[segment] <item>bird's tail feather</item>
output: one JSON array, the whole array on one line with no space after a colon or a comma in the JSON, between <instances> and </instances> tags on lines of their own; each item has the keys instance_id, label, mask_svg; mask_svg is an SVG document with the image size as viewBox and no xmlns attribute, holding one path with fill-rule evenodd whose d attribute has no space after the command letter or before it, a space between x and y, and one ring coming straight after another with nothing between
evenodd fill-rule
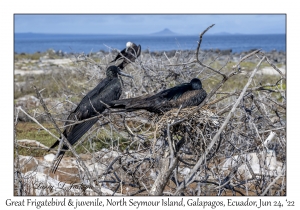
<instances>
[{"instance_id":1,"label":"bird's tail feather","mask_svg":"<svg viewBox=\"0 0 300 210\"><path fill-rule=\"evenodd\" d=\"M65 152L63 151L61 151L59 155L55 161L55 162L50 171L51 173L55 174L55 172L56 172L59 165L63 157Z\"/></svg>"},{"instance_id":2,"label":"bird's tail feather","mask_svg":"<svg viewBox=\"0 0 300 210\"><path fill-rule=\"evenodd\" d=\"M75 144L79 138L80 139L97 121L99 119L97 118L90 120L77 125L73 128L71 133L68 134L67 139L71 145ZM55 161L54 165L51 169L51 173L55 173L65 153L65 151L61 151L56 160ZM56 141L49 149L49 150L59 145L59 141ZM67 150L68 148L65 144L62 149Z\"/></svg>"},{"instance_id":3,"label":"bird's tail feather","mask_svg":"<svg viewBox=\"0 0 300 210\"><path fill-rule=\"evenodd\" d=\"M58 139L48 150L48 152L55 147L59 145L60 141Z\"/></svg>"}]
</instances>

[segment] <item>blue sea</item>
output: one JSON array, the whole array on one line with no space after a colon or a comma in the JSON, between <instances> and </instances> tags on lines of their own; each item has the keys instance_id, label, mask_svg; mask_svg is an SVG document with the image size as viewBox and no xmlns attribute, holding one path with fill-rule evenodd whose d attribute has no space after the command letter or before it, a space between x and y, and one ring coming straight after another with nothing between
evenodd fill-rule
<instances>
[{"instance_id":1,"label":"blue sea","mask_svg":"<svg viewBox=\"0 0 300 210\"><path fill-rule=\"evenodd\" d=\"M190 35L186 36L182 35L161 36L139 35L86 35L64 34L46 34L24 33L15 33L14 38L14 52L19 53L34 53L38 51L43 52L49 49L52 49L56 51L60 50L67 53L84 53L97 52L101 50L108 51L115 49L121 50L125 48L125 43L129 41L142 45L142 51L147 49L151 52L159 51L182 50L196 50L199 39L199 35ZM266 52L274 50L286 52L286 34L271 34L269 35L204 35L201 45L201 49L219 49L224 50L230 49L234 52L239 52L248 51L254 49L261 49Z\"/></svg>"}]
</instances>

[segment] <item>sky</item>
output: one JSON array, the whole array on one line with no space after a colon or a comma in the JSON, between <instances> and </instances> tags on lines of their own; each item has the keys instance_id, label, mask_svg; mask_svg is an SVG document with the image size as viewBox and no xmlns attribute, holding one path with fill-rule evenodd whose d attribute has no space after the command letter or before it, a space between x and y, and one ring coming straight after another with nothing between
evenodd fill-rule
<instances>
[{"instance_id":1,"label":"sky","mask_svg":"<svg viewBox=\"0 0 300 210\"><path fill-rule=\"evenodd\" d=\"M16 13L14 16L14 31L17 33L25 33L29 32L36 33L51 33L74 34L147 34L157 32L167 28L176 33L187 35L199 34L206 28L212 24L217 24L207 34L221 33L224 32L235 34L235 33L244 34L284 34L286 31L286 14L257 14L239 15L235 14L231 15L222 15L212 14L208 15L194 14L151 14L153 15L145 14L95 14L91 15L75 14L20 14Z\"/></svg>"}]
</instances>

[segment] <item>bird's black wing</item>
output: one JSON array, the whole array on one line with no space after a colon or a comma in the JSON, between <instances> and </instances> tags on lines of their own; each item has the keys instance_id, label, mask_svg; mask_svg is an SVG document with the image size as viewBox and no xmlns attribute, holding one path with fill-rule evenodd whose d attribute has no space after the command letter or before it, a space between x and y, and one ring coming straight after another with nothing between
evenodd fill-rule
<instances>
[{"instance_id":1,"label":"bird's black wing","mask_svg":"<svg viewBox=\"0 0 300 210\"><path fill-rule=\"evenodd\" d=\"M178 99L171 102L171 106L175 108L176 107L180 107L182 104L182 108L193 106L197 106L206 98L207 94L205 90L203 89L198 89L200 90L196 90L188 91L182 94Z\"/></svg>"},{"instance_id":2,"label":"bird's black wing","mask_svg":"<svg viewBox=\"0 0 300 210\"><path fill-rule=\"evenodd\" d=\"M126 58L128 59L132 62L134 62L136 59L137 58L140 56L141 52L141 45L136 46L136 45L133 47L128 48L128 53L126 54ZM128 60L127 62L129 63Z\"/></svg>"},{"instance_id":3,"label":"bird's black wing","mask_svg":"<svg viewBox=\"0 0 300 210\"><path fill-rule=\"evenodd\" d=\"M98 118L91 119L91 121L86 119L96 116L96 114L104 111L106 107L101 101L102 98L104 102L111 99L111 100L118 99L121 94L121 85L118 79L119 78L109 79L106 78L84 97L74 111L68 116L68 120L65 124L66 126L71 124L75 125L68 126L64 131L63 134L67 139L71 145L74 145L93 125L97 122ZM54 165L51 169L52 173L55 173L66 151L60 151ZM50 147L53 148L59 144L59 141L57 141ZM88 121L80 122L79 124L74 124L77 121L85 120L84 119ZM64 144L62 150L66 150L69 148Z\"/></svg>"},{"instance_id":4,"label":"bird's black wing","mask_svg":"<svg viewBox=\"0 0 300 210\"><path fill-rule=\"evenodd\" d=\"M152 94L149 94L145 95L133 98L129 98L116 100L111 101L112 105L111 107L114 108L125 108L125 107L135 103L138 101L141 101L146 99L154 95Z\"/></svg>"},{"instance_id":5,"label":"bird's black wing","mask_svg":"<svg viewBox=\"0 0 300 210\"><path fill-rule=\"evenodd\" d=\"M172 88L164 90L155 95L154 95L147 100L152 100L154 98L160 98L165 101L175 100L181 96L184 93L190 90L191 90L192 87L191 87L190 83L185 83L181 84Z\"/></svg>"},{"instance_id":6,"label":"bird's black wing","mask_svg":"<svg viewBox=\"0 0 300 210\"><path fill-rule=\"evenodd\" d=\"M126 52L126 48L122 50L122 51L117 54L117 55L110 63L118 60L118 59L126 57L127 53Z\"/></svg>"},{"instance_id":7,"label":"bird's black wing","mask_svg":"<svg viewBox=\"0 0 300 210\"><path fill-rule=\"evenodd\" d=\"M112 79L108 78L106 78L102 80L94 89L90 91L86 94L78 105L76 109L75 108L74 113L78 107L82 104L85 103L90 100L97 96L99 96L100 93L111 83Z\"/></svg>"},{"instance_id":8,"label":"bird's black wing","mask_svg":"<svg viewBox=\"0 0 300 210\"><path fill-rule=\"evenodd\" d=\"M124 69L129 63L134 62L135 62L136 58L141 54L141 47L140 45L138 46L128 48L128 51L123 54L124 58L120 64L117 66L121 69Z\"/></svg>"},{"instance_id":9,"label":"bird's black wing","mask_svg":"<svg viewBox=\"0 0 300 210\"><path fill-rule=\"evenodd\" d=\"M68 135L67 138L71 145L75 144L93 125L97 122L98 118L96 118L80 123L81 124L76 124Z\"/></svg>"},{"instance_id":10,"label":"bird's black wing","mask_svg":"<svg viewBox=\"0 0 300 210\"><path fill-rule=\"evenodd\" d=\"M158 93L154 95L150 95L142 96L134 98L118 100L116 101L112 101L115 105L111 107L114 108L122 108L126 110L127 111L133 111L141 109L144 109L153 112L159 113L166 109L171 108L172 104L171 105L170 101L176 100L183 94L191 89L191 87L190 83L185 83L180 85L179 85L169 89L167 89Z\"/></svg>"},{"instance_id":11,"label":"bird's black wing","mask_svg":"<svg viewBox=\"0 0 300 210\"><path fill-rule=\"evenodd\" d=\"M138 45L136 53L136 58L140 56L141 52L141 45Z\"/></svg>"},{"instance_id":12,"label":"bird's black wing","mask_svg":"<svg viewBox=\"0 0 300 210\"><path fill-rule=\"evenodd\" d=\"M75 110L69 115L68 120L75 121L79 121L87 119L96 116L101 113L108 107L105 106L110 104L108 103L112 100L118 99L120 97L122 89L121 90L121 85L118 78L108 79L107 78L101 82L96 88L88 93L82 100ZM91 128L93 124L97 122L97 118L70 126L70 128L66 128L64 133L71 144L74 142L73 144L86 132ZM66 122L70 125L71 123Z\"/></svg>"},{"instance_id":13,"label":"bird's black wing","mask_svg":"<svg viewBox=\"0 0 300 210\"><path fill-rule=\"evenodd\" d=\"M89 92L76 109L75 112L71 113L68 119L72 117L72 120L82 120L90 118L96 116L101 113L107 108L106 105L109 105L110 101L117 99L120 97L122 91L120 82L119 82L118 78L116 78L105 81L105 86L99 84L95 89L97 90ZM66 136L69 142L73 144L92 127L94 123L96 123L98 119L96 118L72 126L70 129L66 128Z\"/></svg>"},{"instance_id":14,"label":"bird's black wing","mask_svg":"<svg viewBox=\"0 0 300 210\"><path fill-rule=\"evenodd\" d=\"M85 131L88 127L90 128L91 126L89 121L81 123L84 125L78 127L79 124L77 124L69 126L68 125L76 123L76 121L80 121L84 119L86 119L94 115L90 115L91 111L89 108L90 100L92 100L96 97L110 84L111 80L112 79L106 78L100 82L94 89L87 93L75 109L75 110L70 113L65 124L66 127L63 133L66 138L70 141L68 137L70 136L68 135L73 135L72 132L76 133L78 136L78 133L83 133L81 136L85 133L82 132ZM55 147L59 144L59 143L58 139L50 148L49 150ZM74 130L75 126L77 128Z\"/></svg>"},{"instance_id":15,"label":"bird's black wing","mask_svg":"<svg viewBox=\"0 0 300 210\"><path fill-rule=\"evenodd\" d=\"M88 118L87 116L88 110L83 110L84 108L82 104L76 108L68 117L66 122L65 123L66 128L64 129L63 134L67 139L70 143L72 145L81 137L82 137L87 130L91 128L94 123L99 119L95 119L84 122L77 124L75 124L75 123L84 119ZM59 140L57 140L50 148L49 150L59 145Z\"/></svg>"}]
</instances>

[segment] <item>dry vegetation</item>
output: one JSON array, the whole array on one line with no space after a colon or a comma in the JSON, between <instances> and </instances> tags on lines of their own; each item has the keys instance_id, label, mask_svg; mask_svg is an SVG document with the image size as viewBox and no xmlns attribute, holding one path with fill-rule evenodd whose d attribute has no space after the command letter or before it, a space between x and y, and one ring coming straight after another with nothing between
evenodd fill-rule
<instances>
[{"instance_id":1,"label":"dry vegetation","mask_svg":"<svg viewBox=\"0 0 300 210\"><path fill-rule=\"evenodd\" d=\"M194 51L178 51L171 57L165 53L159 54L144 52L137 61L126 67L125 71L134 76L134 80L123 79L124 87L122 97L134 97L149 93L154 93L190 80L195 77L200 78L209 96L197 107L172 110L161 115L156 115L143 110L126 114L109 108L100 115L98 123L83 136L78 144L65 156L76 157L79 169L72 174L77 186L84 186L74 195L105 194L103 189L109 189L110 195L286 195L286 83L285 76L264 53L257 50L247 54L238 61L231 60L225 56L214 56L200 50L202 37L210 27L200 35L198 48ZM21 144L18 139L33 139L47 146L52 145L56 140L50 133L59 136L55 127L56 123L62 131L63 121L84 95L105 77L105 70L114 56L115 52L107 54L74 55L73 63L66 66L50 66L55 70L48 74L16 76L16 80L28 84L21 90L16 88L15 99L25 95L37 96L34 103L23 106L16 103L15 116L15 195L38 194L30 189L30 174L24 172L24 162L20 163L19 155L41 157L48 154L45 148ZM71 194L67 191L40 190L40 195ZM257 74L262 67L270 67L278 74L270 75ZM47 177L56 178L48 172L50 165L44 166ZM59 167L60 174L68 174L71 172ZM42 96L38 97L33 86L37 87ZM49 110L48 114L42 104L43 100ZM88 161L82 158L82 152L88 156ZM111 154L110 158L104 158L106 154ZM19 59L33 59L28 57ZM88 166L92 163L94 168ZM267 142L268 136L271 141Z\"/></svg>"}]
</instances>

